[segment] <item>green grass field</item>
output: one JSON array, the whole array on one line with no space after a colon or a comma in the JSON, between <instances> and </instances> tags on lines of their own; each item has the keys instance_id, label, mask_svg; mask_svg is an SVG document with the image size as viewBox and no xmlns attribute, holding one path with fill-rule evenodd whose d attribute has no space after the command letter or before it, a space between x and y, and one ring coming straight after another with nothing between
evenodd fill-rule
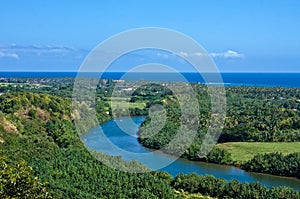
<instances>
[{"instance_id":1,"label":"green grass field","mask_svg":"<svg viewBox=\"0 0 300 199\"><path fill-rule=\"evenodd\" d=\"M110 103L113 102L112 105L113 105L112 108L118 108L125 109L127 107L127 103L129 103L129 108L137 108L141 109L145 108L146 104L145 102L129 102L130 98L120 97L112 97Z\"/></svg>"},{"instance_id":2,"label":"green grass field","mask_svg":"<svg viewBox=\"0 0 300 199\"><path fill-rule=\"evenodd\" d=\"M232 158L234 162L241 163L249 160L252 158L257 154L261 153L280 152L284 154L294 153L295 152L299 152L300 154L300 142L269 142L228 142L230 143L217 144L218 149L219 148L224 149L230 153Z\"/></svg>"}]
</instances>

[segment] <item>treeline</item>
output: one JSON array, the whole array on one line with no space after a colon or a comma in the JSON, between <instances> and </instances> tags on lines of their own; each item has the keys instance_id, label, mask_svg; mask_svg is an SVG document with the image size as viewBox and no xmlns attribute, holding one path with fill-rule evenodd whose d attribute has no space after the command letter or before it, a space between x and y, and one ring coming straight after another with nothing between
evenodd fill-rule
<instances>
[{"instance_id":1,"label":"treeline","mask_svg":"<svg viewBox=\"0 0 300 199\"><path fill-rule=\"evenodd\" d=\"M300 141L300 89L274 88L244 87L226 87L227 103L227 109L225 121L223 129L213 129L216 135L221 134L217 143L232 142L293 142ZM167 113L167 119L162 129L153 136L146 136L152 132L157 132L155 125L151 126L146 125L151 122L151 118L147 117L145 122L140 129L139 134L139 142L146 147L156 149L162 149L173 139L181 125L181 105L175 97L171 95L160 100ZM204 160L200 151L204 137L209 127L213 127L220 123L217 117L212 118L211 103L207 85L193 85L199 102L199 128L197 134L193 142L182 156L192 160ZM225 152L214 150L209 156L205 158L205 161L216 162L223 162L223 164L230 164L231 160ZM164 151L167 153L173 154L174 149ZM176 148L183 148L180 142ZM212 153L218 156L213 159ZM221 157L225 158L223 161Z\"/></svg>"},{"instance_id":2,"label":"treeline","mask_svg":"<svg viewBox=\"0 0 300 199\"><path fill-rule=\"evenodd\" d=\"M173 93L170 89L165 86L159 85L161 84L149 83L151 84L143 85L138 88L133 92L131 97L130 102L135 102L140 100L144 101L145 100L150 101L154 102L153 101L161 99L169 95L172 95Z\"/></svg>"},{"instance_id":3,"label":"treeline","mask_svg":"<svg viewBox=\"0 0 300 199\"><path fill-rule=\"evenodd\" d=\"M292 142L300 140L300 132L298 131L300 123L300 89L286 88L271 88L249 87L226 87L227 95L227 118L223 132L220 137L219 142L253 141L262 142Z\"/></svg>"},{"instance_id":4,"label":"treeline","mask_svg":"<svg viewBox=\"0 0 300 199\"><path fill-rule=\"evenodd\" d=\"M300 178L300 153L294 153L285 155L281 153L275 152L276 153L271 153L259 154L255 155L252 159L239 165L243 169L247 171L255 172L264 173L281 176L293 177ZM214 147L209 153L206 157L198 159L199 160L208 162L213 163L229 165L235 164L232 159L230 152L220 148Z\"/></svg>"},{"instance_id":5,"label":"treeline","mask_svg":"<svg viewBox=\"0 0 300 199\"><path fill-rule=\"evenodd\" d=\"M250 160L244 164L243 163L242 168L248 171L273 174L273 175L286 176L300 178L300 153L294 153L286 155L285 155L281 153L268 153L266 154L259 154L255 156Z\"/></svg>"},{"instance_id":6,"label":"treeline","mask_svg":"<svg viewBox=\"0 0 300 199\"><path fill-rule=\"evenodd\" d=\"M204 195L220 198L227 198L250 199L281 199L285 198L294 199L300 199L300 192L286 187L278 187L270 189L258 183L241 183L235 180L231 180L230 182L220 178L216 178L212 176L200 176L194 173L192 174L180 174L173 179L170 185L177 190L182 190L189 193L200 193Z\"/></svg>"},{"instance_id":7,"label":"treeline","mask_svg":"<svg viewBox=\"0 0 300 199\"><path fill-rule=\"evenodd\" d=\"M66 115L69 119L72 111L71 102L69 99L65 99L57 96L45 94L39 94L28 92L23 91L21 92L10 92L0 96L0 111L7 114L18 113L18 111L26 111L19 114L24 115L22 116L28 115L29 111L32 110L30 114L34 117L41 117L40 120L47 117L44 115L38 115L42 113L36 110L37 106L42 110L47 110L50 115L58 118L62 118Z\"/></svg>"}]
</instances>

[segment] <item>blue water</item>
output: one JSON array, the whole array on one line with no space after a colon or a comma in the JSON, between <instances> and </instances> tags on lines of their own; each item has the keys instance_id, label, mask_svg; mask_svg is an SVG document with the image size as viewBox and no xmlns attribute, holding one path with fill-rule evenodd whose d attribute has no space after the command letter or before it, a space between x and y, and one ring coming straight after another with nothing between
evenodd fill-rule
<instances>
[{"instance_id":1,"label":"blue water","mask_svg":"<svg viewBox=\"0 0 300 199\"><path fill-rule=\"evenodd\" d=\"M242 85L249 86L276 87L295 88L300 88L300 73L222 73L221 75L226 86L238 86ZM11 77L26 78L43 78L50 77L48 78L59 77L76 77L77 73L75 72L0 72L0 78L2 77L7 78ZM128 78L134 80L161 80L174 81L178 80L178 75L170 73L133 73L129 75L128 74ZM83 77L84 76L89 77L93 77L97 78L101 76L101 78L123 79L122 76L126 73L122 72L106 72L102 74L98 73L84 73ZM197 73L182 73L188 82L198 82L205 83L202 77ZM205 82L208 83L221 83L219 82ZM207 77L212 76L212 74L208 74Z\"/></svg>"},{"instance_id":2,"label":"blue water","mask_svg":"<svg viewBox=\"0 0 300 199\"><path fill-rule=\"evenodd\" d=\"M109 121L91 130L85 135L82 138L83 142L88 148L111 155L120 156L125 160L135 160L143 163L153 170L161 163L162 163L174 160L174 157L158 152L150 150L139 144L136 134L140 124L144 121L145 117L133 117L133 123L131 123L129 118L117 118ZM235 167L191 161L180 158L174 162L158 170L169 172L173 177L180 173L190 173L194 172L203 175L208 174L219 178L223 178L227 180L237 179L241 182L259 182L269 187L278 186L288 186L298 190L300 189L300 180L263 174L245 172L245 171ZM121 129L119 126L121 123ZM132 153L137 153L133 155Z\"/></svg>"}]
</instances>

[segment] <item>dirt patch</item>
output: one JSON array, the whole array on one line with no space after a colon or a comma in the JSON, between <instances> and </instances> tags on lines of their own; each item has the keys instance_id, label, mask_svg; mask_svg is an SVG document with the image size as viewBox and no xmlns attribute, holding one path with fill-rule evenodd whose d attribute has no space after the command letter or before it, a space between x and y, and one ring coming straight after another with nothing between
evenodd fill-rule
<instances>
[{"instance_id":1,"label":"dirt patch","mask_svg":"<svg viewBox=\"0 0 300 199\"><path fill-rule=\"evenodd\" d=\"M4 129L7 133L17 134L19 133L15 125L14 125L9 121L4 118L3 117L1 123Z\"/></svg>"},{"instance_id":2,"label":"dirt patch","mask_svg":"<svg viewBox=\"0 0 300 199\"><path fill-rule=\"evenodd\" d=\"M40 120L45 122L49 120L51 117L49 112L38 107L36 107L32 106L31 108L23 109L20 110L15 113L15 115L21 118L25 119L29 119L34 116L30 114L34 113L35 117L39 118Z\"/></svg>"},{"instance_id":3,"label":"dirt patch","mask_svg":"<svg viewBox=\"0 0 300 199\"><path fill-rule=\"evenodd\" d=\"M43 121L48 121L50 119L50 115L49 112L46 111L38 107L36 109L37 113L37 117Z\"/></svg>"},{"instance_id":4,"label":"dirt patch","mask_svg":"<svg viewBox=\"0 0 300 199\"><path fill-rule=\"evenodd\" d=\"M19 110L16 112L14 114L19 117L22 118L26 119L30 117L29 116L28 114L29 110L27 109L23 109Z\"/></svg>"}]
</instances>

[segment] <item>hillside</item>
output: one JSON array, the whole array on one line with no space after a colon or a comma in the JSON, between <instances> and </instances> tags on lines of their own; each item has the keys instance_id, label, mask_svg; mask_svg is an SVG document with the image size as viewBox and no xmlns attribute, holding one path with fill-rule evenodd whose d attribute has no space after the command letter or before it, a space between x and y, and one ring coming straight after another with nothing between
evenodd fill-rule
<instances>
[{"instance_id":1,"label":"hillside","mask_svg":"<svg viewBox=\"0 0 300 199\"><path fill-rule=\"evenodd\" d=\"M96 155L102 158L101 162L95 159L83 145L77 134L71 112L71 101L62 97L46 94L39 94L24 91L20 92L9 92L0 96L0 142L1 151L0 166L2 170L0 174L0 198L7 198L133 198L176 198L181 197L185 198L210 196L220 198L281 198L282 195L291 198L299 198L299 192L286 187L281 187L269 189L257 183L240 183L234 180L230 182L210 176L199 176L195 174L184 175L180 174L175 178L164 172L128 173L122 172L103 165L102 161L112 161L116 158L120 162L119 157L111 157L101 154ZM136 162L122 162L122 168L134 167L142 170L149 171L146 167Z\"/></svg>"},{"instance_id":2,"label":"hillside","mask_svg":"<svg viewBox=\"0 0 300 199\"><path fill-rule=\"evenodd\" d=\"M92 157L82 144L77 134L71 118L71 105L70 100L55 96L44 94L35 94L27 92L19 92L17 93L10 93L0 96L0 118L2 122L0 123L1 151L1 156L5 156L9 165L15 165L22 161L26 161L28 166L33 167L34 175L40 178L42 182L47 182L49 191L54 198L105 198L109 197L126 198L134 198L138 196L144 198L171 198L175 196L173 191L166 179L170 179L170 175L156 173L134 174L124 173L107 167ZM124 162L124 167L137 166L135 162Z\"/></svg>"}]
</instances>

